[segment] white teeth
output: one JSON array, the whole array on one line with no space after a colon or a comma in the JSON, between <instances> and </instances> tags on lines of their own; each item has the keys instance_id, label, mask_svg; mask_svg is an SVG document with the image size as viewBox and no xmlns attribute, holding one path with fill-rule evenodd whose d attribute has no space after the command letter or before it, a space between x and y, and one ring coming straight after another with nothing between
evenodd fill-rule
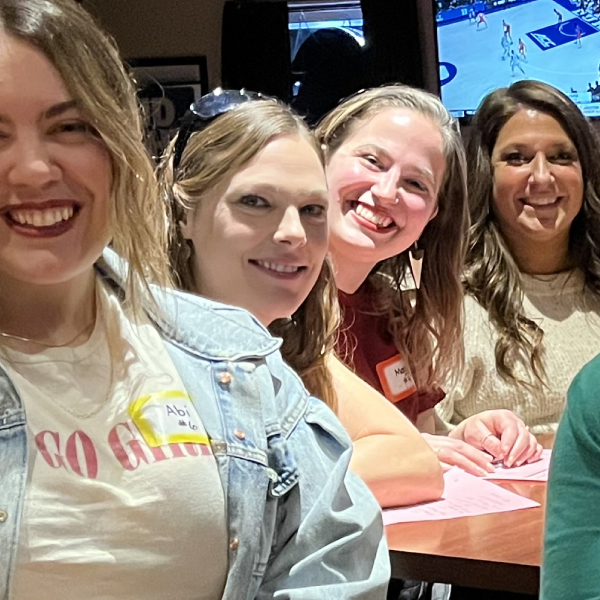
<instances>
[{"instance_id":1,"label":"white teeth","mask_svg":"<svg viewBox=\"0 0 600 600\"><path fill-rule=\"evenodd\" d=\"M301 268L297 266L277 264L275 263L270 263L258 260L257 263L264 268L278 272L285 273L295 273Z\"/></svg>"},{"instance_id":2,"label":"white teeth","mask_svg":"<svg viewBox=\"0 0 600 600\"><path fill-rule=\"evenodd\" d=\"M9 214L13 220L21 224L31 225L37 227L45 227L53 225L61 221L70 219L74 213L74 206L69 207L34 210L23 210L19 209L11 210Z\"/></svg>"},{"instance_id":3,"label":"white teeth","mask_svg":"<svg viewBox=\"0 0 600 600\"><path fill-rule=\"evenodd\" d=\"M545 206L552 205L560 199L555 197L549 198L531 198L525 199L525 203L534 206Z\"/></svg>"},{"instance_id":4,"label":"white teeth","mask_svg":"<svg viewBox=\"0 0 600 600\"><path fill-rule=\"evenodd\" d=\"M363 218L378 226L378 227L385 228L392 224L393 220L392 218L377 214L366 206L360 203L355 207L355 212Z\"/></svg>"}]
</instances>

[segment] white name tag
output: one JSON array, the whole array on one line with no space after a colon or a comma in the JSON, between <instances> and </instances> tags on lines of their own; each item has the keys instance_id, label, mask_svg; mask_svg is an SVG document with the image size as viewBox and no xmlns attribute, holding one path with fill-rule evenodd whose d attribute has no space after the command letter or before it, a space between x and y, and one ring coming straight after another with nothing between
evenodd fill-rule
<instances>
[{"instance_id":1,"label":"white name tag","mask_svg":"<svg viewBox=\"0 0 600 600\"><path fill-rule=\"evenodd\" d=\"M173 443L196 443L209 445L209 441L199 416L187 394L179 390L171 390L158 392L141 397L131 403L127 411L146 442L151 448Z\"/></svg>"}]
</instances>

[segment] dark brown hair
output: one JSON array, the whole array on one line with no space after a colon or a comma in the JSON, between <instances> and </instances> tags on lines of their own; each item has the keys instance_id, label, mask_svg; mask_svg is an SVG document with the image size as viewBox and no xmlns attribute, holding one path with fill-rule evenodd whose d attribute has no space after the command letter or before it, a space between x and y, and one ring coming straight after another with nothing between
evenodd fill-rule
<instances>
[{"instance_id":1,"label":"dark brown hair","mask_svg":"<svg viewBox=\"0 0 600 600\"><path fill-rule=\"evenodd\" d=\"M520 110L530 108L551 116L558 122L576 147L581 166L584 185L583 207L571 225L570 238L570 251L573 262L584 271L586 284L594 293L600 293L600 145L595 131L576 105L565 95L551 86L538 81L524 80L494 91L483 100L475 116L467 148L469 171L469 197L471 224L465 280L466 290L488 311L490 319L500 334L495 347L496 367L499 375L508 381L526 382L517 378L512 366L519 356L525 355L535 379L542 386L545 373L543 361L543 331L540 326L524 315L522 307L523 296L519 269L507 245L491 207L493 199L494 173L491 158L500 130Z\"/></svg>"}]
</instances>

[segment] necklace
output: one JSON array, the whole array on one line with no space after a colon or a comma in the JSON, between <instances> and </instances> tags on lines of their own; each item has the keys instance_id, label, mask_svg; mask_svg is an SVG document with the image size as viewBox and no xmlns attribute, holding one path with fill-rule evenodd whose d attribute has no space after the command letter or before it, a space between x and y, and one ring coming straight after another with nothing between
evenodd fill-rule
<instances>
[{"instance_id":1,"label":"necklace","mask_svg":"<svg viewBox=\"0 0 600 600\"><path fill-rule=\"evenodd\" d=\"M64 410L77 419L88 419L98 414L111 399L115 381L115 368L112 347L113 345L112 340L116 334L113 330L116 325L111 319L104 296L101 290L97 289L97 294L98 308L93 322L90 323L69 341L58 345L49 344L28 338L11 334L0 332L0 336L3 337L36 344L50 349L61 348L68 346L81 336L94 327L97 319L101 319L104 332L105 342L107 346L110 365L107 388L96 405L90 410L86 412L82 412L74 410L69 406L62 403L56 398L54 394L48 394L48 396L55 405Z\"/></svg>"},{"instance_id":2,"label":"necklace","mask_svg":"<svg viewBox=\"0 0 600 600\"><path fill-rule=\"evenodd\" d=\"M37 340L4 332L0 332L0 336L4 338L16 340L41 346L47 348L62 348L71 345L73 342L93 328L95 324L95 317L93 321L88 324L72 338L61 344L50 344Z\"/></svg>"}]
</instances>

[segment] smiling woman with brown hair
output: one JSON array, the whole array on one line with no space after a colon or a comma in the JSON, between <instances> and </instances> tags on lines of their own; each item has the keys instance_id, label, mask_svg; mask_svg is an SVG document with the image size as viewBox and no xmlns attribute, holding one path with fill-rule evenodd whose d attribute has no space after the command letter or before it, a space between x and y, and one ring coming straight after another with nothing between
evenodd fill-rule
<instances>
[{"instance_id":1,"label":"smiling woman with brown hair","mask_svg":"<svg viewBox=\"0 0 600 600\"><path fill-rule=\"evenodd\" d=\"M596 133L577 107L565 95L543 82L523 81L495 91L484 99L474 119L469 145L471 231L465 276L466 294L466 365L454 390L449 387L447 400L439 406L439 415L451 426L485 409L512 409L536 434L555 431L563 410L568 386L579 369L600 351L600 163L600 148Z\"/></svg>"},{"instance_id":2,"label":"smiling woman with brown hair","mask_svg":"<svg viewBox=\"0 0 600 600\"><path fill-rule=\"evenodd\" d=\"M460 278L468 221L465 158L458 126L438 98L426 92L403 85L392 85L361 92L346 100L324 117L314 132L326 153L326 170L329 187L330 249L335 278L345 316L337 352L366 382L379 391L420 428L444 465L454 464L480 476L491 470L492 458L508 460L512 451L533 460L541 449L519 419L508 411L489 411L469 418L447 436L433 436L433 407L445 396L439 385L462 371L462 291Z\"/></svg>"}]
</instances>

